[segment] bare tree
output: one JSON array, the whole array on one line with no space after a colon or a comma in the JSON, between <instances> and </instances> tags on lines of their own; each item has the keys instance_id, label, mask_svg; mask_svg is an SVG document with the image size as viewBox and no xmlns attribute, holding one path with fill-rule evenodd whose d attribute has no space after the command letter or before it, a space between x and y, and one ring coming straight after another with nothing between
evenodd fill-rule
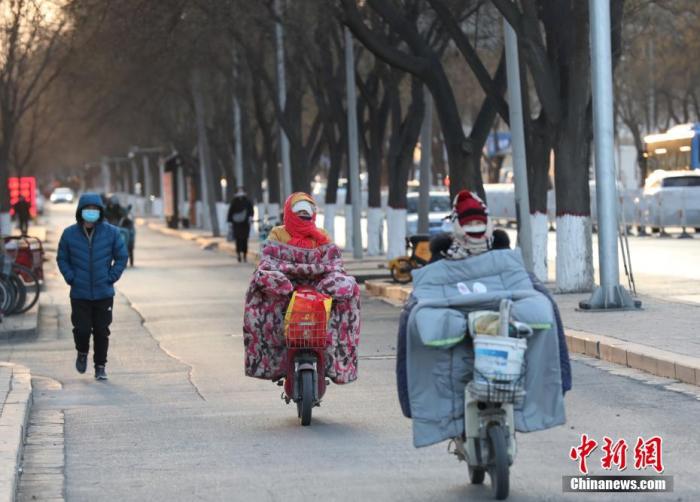
<instances>
[{"instance_id":1,"label":"bare tree","mask_svg":"<svg viewBox=\"0 0 700 502\"><path fill-rule=\"evenodd\" d=\"M32 124L37 115L31 116L41 98L57 77L61 69L61 61L65 57L70 41L64 32L65 18L55 5L51 9L39 2L28 0L14 0L3 3L3 15L0 19L0 213L8 213L10 203L7 185L10 162L14 161L23 166L28 162L26 148L23 154L17 144L20 129L30 144L36 141L36 128ZM27 119L31 124L22 124ZM6 227L1 230L7 232Z\"/></svg>"}]
</instances>

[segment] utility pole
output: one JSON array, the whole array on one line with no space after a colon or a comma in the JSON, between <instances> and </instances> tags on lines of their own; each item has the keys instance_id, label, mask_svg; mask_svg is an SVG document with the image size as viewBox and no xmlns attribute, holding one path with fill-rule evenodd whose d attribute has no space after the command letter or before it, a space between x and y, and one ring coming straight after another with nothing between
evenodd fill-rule
<instances>
[{"instance_id":1,"label":"utility pole","mask_svg":"<svg viewBox=\"0 0 700 502\"><path fill-rule=\"evenodd\" d=\"M278 101L281 112L284 113L286 106L286 87L283 27L281 21L283 13L282 0L275 0L275 10L278 20L275 27L276 43L276 61L278 88ZM291 170L290 147L288 138L281 123L280 126L280 149L282 168L282 199L285 200L292 192Z\"/></svg>"},{"instance_id":2,"label":"utility pole","mask_svg":"<svg viewBox=\"0 0 700 502\"><path fill-rule=\"evenodd\" d=\"M432 158L431 154L432 138L432 96L424 85L424 91L425 111L421 131L420 142L421 146L419 192L418 217L418 233L423 234L428 234L430 229L429 215L430 211L430 191L432 180Z\"/></svg>"},{"instance_id":3,"label":"utility pole","mask_svg":"<svg viewBox=\"0 0 700 502\"><path fill-rule=\"evenodd\" d=\"M655 76L656 72L655 65L655 41L654 43L655 30L652 28L650 35L647 39L647 50L648 82L649 86L648 90L647 133L655 132L657 127L656 114L656 87ZM648 2L647 9L648 17L650 21L653 19L653 2Z\"/></svg>"},{"instance_id":4,"label":"utility pole","mask_svg":"<svg viewBox=\"0 0 700 502\"><path fill-rule=\"evenodd\" d=\"M506 56L507 81L509 105L509 117L510 121L515 197L518 227L518 242L526 269L530 272L534 270L532 235L527 172L527 165L523 119L521 85L517 35L508 22L504 18L504 29Z\"/></svg>"},{"instance_id":5,"label":"utility pole","mask_svg":"<svg viewBox=\"0 0 700 502\"><path fill-rule=\"evenodd\" d=\"M597 210L598 216L598 242L600 285L593 293L589 300L580 303L580 308L588 310L627 310L641 307L641 302L635 301L619 282L619 270L617 245L618 237L618 215L616 181L614 167L614 144L612 67L610 13L610 0L589 0L593 104Z\"/></svg>"},{"instance_id":6,"label":"utility pole","mask_svg":"<svg viewBox=\"0 0 700 502\"><path fill-rule=\"evenodd\" d=\"M218 222L218 217L213 199L211 180L211 157L206 128L204 97L203 99L200 69L195 69L192 74L192 88L195 107L196 119L196 123L198 134L198 151L200 163L200 189L203 208L202 214L204 219L205 227L211 229L213 236L218 237L220 234Z\"/></svg>"},{"instance_id":7,"label":"utility pole","mask_svg":"<svg viewBox=\"0 0 700 502\"><path fill-rule=\"evenodd\" d=\"M349 181L352 198L353 257L360 260L363 256L361 227L362 197L359 174L359 154L356 95L355 71L353 41L349 28L344 27L345 41L346 82L347 102L348 143L349 151Z\"/></svg>"}]
</instances>

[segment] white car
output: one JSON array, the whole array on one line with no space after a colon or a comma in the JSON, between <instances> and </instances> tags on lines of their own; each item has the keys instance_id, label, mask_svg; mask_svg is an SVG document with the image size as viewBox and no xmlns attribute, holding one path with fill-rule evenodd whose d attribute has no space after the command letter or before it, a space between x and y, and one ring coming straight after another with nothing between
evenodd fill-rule
<instances>
[{"instance_id":1,"label":"white car","mask_svg":"<svg viewBox=\"0 0 700 502\"><path fill-rule=\"evenodd\" d=\"M429 219L429 234L433 235L437 233L451 230L451 224L445 219L450 215L452 208L452 203L449 192L443 191L430 191ZM419 192L410 192L407 196L407 236L418 234L418 216Z\"/></svg>"},{"instance_id":2,"label":"white car","mask_svg":"<svg viewBox=\"0 0 700 502\"><path fill-rule=\"evenodd\" d=\"M648 224L656 228L663 226L683 226L700 228L700 170L690 170L670 171L656 170L646 179L643 191L643 196Z\"/></svg>"},{"instance_id":3,"label":"white car","mask_svg":"<svg viewBox=\"0 0 700 502\"><path fill-rule=\"evenodd\" d=\"M65 187L59 187L55 188L50 196L50 201L55 204L60 203L72 203L74 200L74 193L72 189Z\"/></svg>"}]
</instances>

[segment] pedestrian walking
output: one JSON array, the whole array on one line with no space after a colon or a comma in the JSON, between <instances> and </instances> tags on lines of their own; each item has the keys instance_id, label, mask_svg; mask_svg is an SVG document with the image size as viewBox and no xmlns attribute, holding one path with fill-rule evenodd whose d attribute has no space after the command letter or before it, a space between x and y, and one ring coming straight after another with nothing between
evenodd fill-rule
<instances>
[{"instance_id":1,"label":"pedestrian walking","mask_svg":"<svg viewBox=\"0 0 700 502\"><path fill-rule=\"evenodd\" d=\"M77 351L76 366L77 371L82 374L86 371L91 334L94 341L94 354L93 358L96 380L107 380L105 368L109 343L110 325L112 321L113 311L114 284L119 280L126 266L128 257L127 250L117 228L104 221L104 205L99 195L95 193L85 193L80 198L76 215L77 222L64 230L59 242L57 261L59 269L67 284L71 286L70 296L72 312L71 316L75 345Z\"/></svg>"},{"instance_id":2,"label":"pedestrian walking","mask_svg":"<svg viewBox=\"0 0 700 502\"><path fill-rule=\"evenodd\" d=\"M233 230L233 234L236 244L236 250L238 262L247 262L247 256L248 242L250 231L250 226L254 213L253 205L247 196L243 188L239 187L235 195L230 204L228 213L227 220L232 226Z\"/></svg>"},{"instance_id":3,"label":"pedestrian walking","mask_svg":"<svg viewBox=\"0 0 700 502\"><path fill-rule=\"evenodd\" d=\"M18 201L13 205L13 209L16 217L18 221L20 230L22 236L26 236L28 231L29 221L31 217L30 210L30 205L24 196L20 196Z\"/></svg>"}]
</instances>

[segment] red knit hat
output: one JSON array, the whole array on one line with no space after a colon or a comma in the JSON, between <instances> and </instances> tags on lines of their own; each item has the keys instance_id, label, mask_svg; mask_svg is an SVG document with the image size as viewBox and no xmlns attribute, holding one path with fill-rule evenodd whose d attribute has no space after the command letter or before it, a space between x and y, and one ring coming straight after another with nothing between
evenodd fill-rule
<instances>
[{"instance_id":1,"label":"red knit hat","mask_svg":"<svg viewBox=\"0 0 700 502\"><path fill-rule=\"evenodd\" d=\"M482 233L487 230L488 210L483 201L474 193L467 190L461 190L454 199L454 216L458 221L461 227L467 227L464 230L470 233Z\"/></svg>"}]
</instances>

